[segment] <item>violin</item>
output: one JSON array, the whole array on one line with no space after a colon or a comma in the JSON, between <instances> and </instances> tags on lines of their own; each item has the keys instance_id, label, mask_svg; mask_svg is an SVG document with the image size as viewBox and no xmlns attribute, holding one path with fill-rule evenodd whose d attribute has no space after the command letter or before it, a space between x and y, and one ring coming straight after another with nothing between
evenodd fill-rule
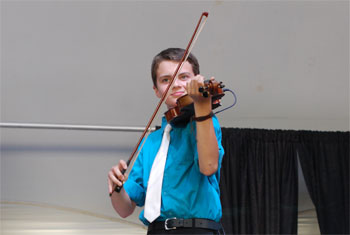
<instances>
[{"instance_id":1,"label":"violin","mask_svg":"<svg viewBox=\"0 0 350 235\"><path fill-rule=\"evenodd\" d=\"M176 102L177 105L173 108L170 109L164 113L166 120L170 123L176 126L182 126L188 123L194 115L194 109L193 100L190 96L186 94L186 95L179 97ZM199 92L202 93L203 97L208 98L211 94L212 104L212 110L222 105L220 99L225 95L223 89L225 87L222 82L218 82L214 80L205 80L203 86L199 88Z\"/></svg>"}]
</instances>

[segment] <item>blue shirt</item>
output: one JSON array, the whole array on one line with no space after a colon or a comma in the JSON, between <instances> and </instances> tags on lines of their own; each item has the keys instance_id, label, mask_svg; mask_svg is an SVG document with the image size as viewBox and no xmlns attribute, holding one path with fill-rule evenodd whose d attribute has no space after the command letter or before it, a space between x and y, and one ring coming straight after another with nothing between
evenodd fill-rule
<instances>
[{"instance_id":1,"label":"blue shirt","mask_svg":"<svg viewBox=\"0 0 350 235\"><path fill-rule=\"evenodd\" d=\"M218 143L219 151L219 160L218 169L216 173L210 176L200 173L198 160L198 156L196 138L196 127L195 122L190 122L184 127L173 127L170 133L170 141L163 179L162 192L161 215L155 220L162 221L168 218L204 218L219 221L222 215L222 210L220 200L219 180L221 164L224 152L221 142L221 128L215 115L212 119ZM152 165L161 143L163 132L167 122L163 116L162 127L149 135L145 142L124 185L125 190L131 199L140 207L144 207L148 181ZM149 223L144 217L143 209L138 218L147 226Z\"/></svg>"}]
</instances>

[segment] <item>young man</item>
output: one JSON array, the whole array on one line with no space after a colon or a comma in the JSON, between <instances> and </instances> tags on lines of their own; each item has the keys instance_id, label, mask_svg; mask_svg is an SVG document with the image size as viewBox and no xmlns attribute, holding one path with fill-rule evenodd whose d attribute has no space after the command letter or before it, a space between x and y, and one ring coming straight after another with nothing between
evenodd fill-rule
<instances>
[{"instance_id":1,"label":"young man","mask_svg":"<svg viewBox=\"0 0 350 235\"><path fill-rule=\"evenodd\" d=\"M139 217L142 222L148 226L148 234L219 234L221 230L220 221L222 213L219 186L219 176L222 159L224 152L221 142L221 130L217 118L208 114L212 113L212 102L210 97L206 98L199 92L199 87L203 85L204 77L199 74L199 65L196 58L191 54L183 66L176 79L173 87L165 103L169 109L176 106L176 100L187 93L193 100L195 118L202 117L197 121L190 121L182 126L169 125L163 116L162 127L149 135L127 179L120 173L127 168L125 161L121 160L118 165L113 167L108 174L109 190L111 194L115 185L124 186L119 193L114 192L111 197L112 205L121 217L126 217L132 214L136 206L145 206ZM161 52L153 59L152 70L153 88L157 97L161 98L165 91L184 53L184 49L170 48ZM170 142L166 150L165 167L156 181L149 180L151 172L156 174L154 169L157 161L156 157L165 135L165 130L171 129L169 134ZM152 186L160 182L161 191L160 215L150 219L152 194Z\"/></svg>"}]
</instances>

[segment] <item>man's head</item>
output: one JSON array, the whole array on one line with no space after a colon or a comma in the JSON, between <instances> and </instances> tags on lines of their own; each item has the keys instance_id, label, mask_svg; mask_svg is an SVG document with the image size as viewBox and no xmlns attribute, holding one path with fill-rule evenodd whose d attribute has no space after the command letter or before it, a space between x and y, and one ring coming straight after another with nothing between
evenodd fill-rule
<instances>
[{"instance_id":1,"label":"man's head","mask_svg":"<svg viewBox=\"0 0 350 235\"><path fill-rule=\"evenodd\" d=\"M185 50L178 48L169 48L159 53L154 59L152 65L152 72L153 88L157 97L160 98L166 93L167 88L176 69L184 54ZM191 53L188 58L184 63L181 69L178 73L172 88L169 92L169 95L165 103L169 109L176 106L176 102L178 98L186 94L187 94L186 87L188 82L192 80L195 76L199 74L199 65L197 60Z\"/></svg>"},{"instance_id":2,"label":"man's head","mask_svg":"<svg viewBox=\"0 0 350 235\"><path fill-rule=\"evenodd\" d=\"M151 72L153 84L156 88L157 86L157 72L159 65L162 61L167 61L180 62L185 52L185 50L180 48L169 48L167 49L162 51L157 55L154 57L151 68ZM198 75L200 73L199 68L199 64L196 57L192 54L190 53L187 59L187 61L191 64L194 75Z\"/></svg>"}]
</instances>

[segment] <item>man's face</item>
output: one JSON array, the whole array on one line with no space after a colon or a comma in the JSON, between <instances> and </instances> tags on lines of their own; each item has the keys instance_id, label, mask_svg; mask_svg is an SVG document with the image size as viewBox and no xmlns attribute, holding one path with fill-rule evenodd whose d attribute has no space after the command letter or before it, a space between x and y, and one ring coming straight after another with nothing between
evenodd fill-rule
<instances>
[{"instance_id":1,"label":"man's face","mask_svg":"<svg viewBox=\"0 0 350 235\"><path fill-rule=\"evenodd\" d=\"M183 65L175 81L172 90L168 92L170 94L165 102L168 108L172 108L176 106L176 100L180 97L186 94L186 84L195 76L192 67L190 63L186 61ZM157 87L153 87L154 90L157 97L160 98L162 97L169 84L172 77L178 65L178 62L172 61L163 61L158 65L157 76Z\"/></svg>"}]
</instances>

